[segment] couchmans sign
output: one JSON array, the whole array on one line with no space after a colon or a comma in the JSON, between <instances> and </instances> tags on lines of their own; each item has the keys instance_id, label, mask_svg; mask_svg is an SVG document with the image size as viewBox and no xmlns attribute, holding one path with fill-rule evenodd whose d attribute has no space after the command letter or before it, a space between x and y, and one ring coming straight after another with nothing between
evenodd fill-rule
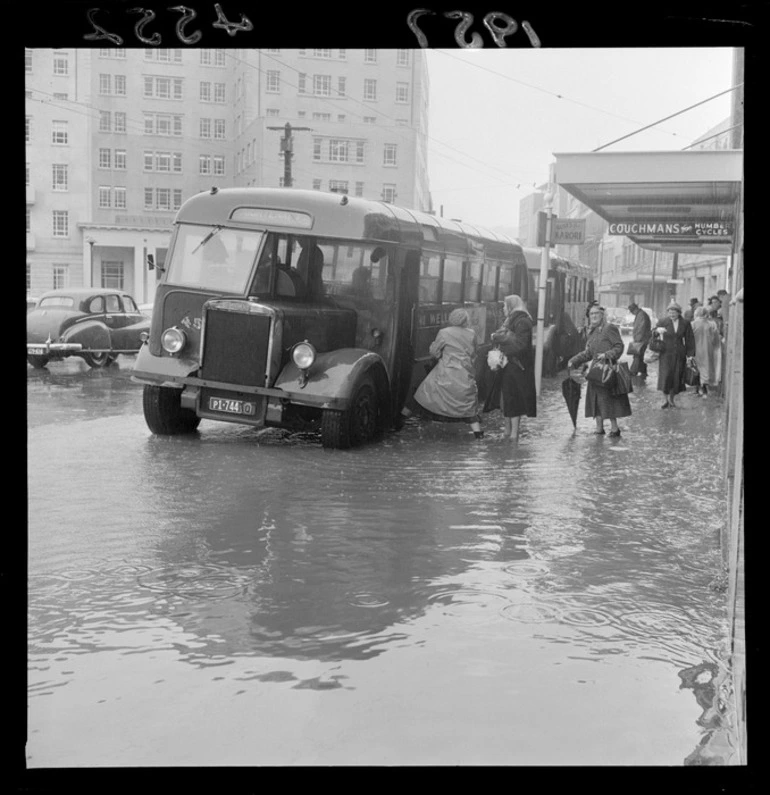
<instances>
[{"instance_id":1,"label":"couchmans sign","mask_svg":"<svg viewBox=\"0 0 770 795\"><path fill-rule=\"evenodd\" d=\"M733 234L733 224L722 221L675 221L667 220L663 221L644 219L610 223L608 231L609 235L633 235L700 238L704 237L719 238L726 238Z\"/></svg>"}]
</instances>

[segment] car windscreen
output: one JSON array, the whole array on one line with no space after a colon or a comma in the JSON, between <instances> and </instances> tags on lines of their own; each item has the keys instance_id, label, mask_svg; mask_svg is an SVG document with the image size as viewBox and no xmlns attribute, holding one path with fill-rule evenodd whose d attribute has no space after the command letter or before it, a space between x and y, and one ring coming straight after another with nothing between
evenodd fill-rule
<instances>
[{"instance_id":1,"label":"car windscreen","mask_svg":"<svg viewBox=\"0 0 770 795\"><path fill-rule=\"evenodd\" d=\"M167 265L166 282L176 285L198 288L227 293L241 294L245 291L251 269L264 233L247 230L238 230L214 226L179 224L170 261Z\"/></svg>"},{"instance_id":2,"label":"car windscreen","mask_svg":"<svg viewBox=\"0 0 770 795\"><path fill-rule=\"evenodd\" d=\"M75 306L75 301L73 297L69 296L51 296L47 297L43 297L37 305L37 308L65 307L70 308Z\"/></svg>"}]
</instances>

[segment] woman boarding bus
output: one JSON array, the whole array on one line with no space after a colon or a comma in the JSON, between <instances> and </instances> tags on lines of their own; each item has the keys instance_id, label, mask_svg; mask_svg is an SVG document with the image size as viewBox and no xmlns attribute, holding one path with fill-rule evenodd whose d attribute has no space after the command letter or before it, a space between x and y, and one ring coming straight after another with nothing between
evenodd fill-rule
<instances>
[{"instance_id":1,"label":"woman boarding bus","mask_svg":"<svg viewBox=\"0 0 770 795\"><path fill-rule=\"evenodd\" d=\"M187 199L177 214L168 257L156 294L150 333L138 356L132 378L144 385L144 415L149 428L158 435L194 432L202 418L264 426L319 429L324 447L345 448L365 443L397 423L406 398L424 376L430 343L452 310L462 305L468 312L480 344L501 323L500 300L512 292L531 298L531 278L521 246L507 237L476 227L381 202L313 191L261 188L214 189Z\"/></svg>"}]
</instances>

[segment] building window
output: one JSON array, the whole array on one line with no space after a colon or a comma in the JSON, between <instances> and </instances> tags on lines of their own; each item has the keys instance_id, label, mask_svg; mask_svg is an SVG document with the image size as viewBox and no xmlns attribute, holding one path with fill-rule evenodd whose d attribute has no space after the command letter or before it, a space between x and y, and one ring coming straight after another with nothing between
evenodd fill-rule
<instances>
[{"instance_id":1,"label":"building window","mask_svg":"<svg viewBox=\"0 0 770 795\"><path fill-rule=\"evenodd\" d=\"M29 233L31 232L31 212L29 207L27 207L26 210L26 232Z\"/></svg>"},{"instance_id":2,"label":"building window","mask_svg":"<svg viewBox=\"0 0 770 795\"><path fill-rule=\"evenodd\" d=\"M306 73L298 73L298 93L302 93L302 94L306 93Z\"/></svg>"},{"instance_id":3,"label":"building window","mask_svg":"<svg viewBox=\"0 0 770 795\"><path fill-rule=\"evenodd\" d=\"M331 49L314 49L313 52L314 57L323 58L331 58Z\"/></svg>"},{"instance_id":4,"label":"building window","mask_svg":"<svg viewBox=\"0 0 770 795\"><path fill-rule=\"evenodd\" d=\"M377 101L377 81L374 79L365 79L364 82L364 97L363 97L365 101Z\"/></svg>"},{"instance_id":5,"label":"building window","mask_svg":"<svg viewBox=\"0 0 770 795\"><path fill-rule=\"evenodd\" d=\"M364 163L364 153L365 141L356 141L356 163Z\"/></svg>"},{"instance_id":6,"label":"building window","mask_svg":"<svg viewBox=\"0 0 770 795\"><path fill-rule=\"evenodd\" d=\"M376 117L368 116L364 116L363 118L363 122L366 123L371 124L375 124L376 122Z\"/></svg>"},{"instance_id":7,"label":"building window","mask_svg":"<svg viewBox=\"0 0 770 795\"><path fill-rule=\"evenodd\" d=\"M53 56L53 75L68 75L68 59L66 54L58 54Z\"/></svg>"},{"instance_id":8,"label":"building window","mask_svg":"<svg viewBox=\"0 0 770 795\"><path fill-rule=\"evenodd\" d=\"M314 121L331 121L331 113L325 113L315 112L311 115Z\"/></svg>"},{"instance_id":9,"label":"building window","mask_svg":"<svg viewBox=\"0 0 770 795\"><path fill-rule=\"evenodd\" d=\"M298 118L305 118L306 116L306 111L302 110L300 111L298 111Z\"/></svg>"},{"instance_id":10,"label":"building window","mask_svg":"<svg viewBox=\"0 0 770 795\"><path fill-rule=\"evenodd\" d=\"M25 73L32 73L32 59L33 51L30 49L25 49Z\"/></svg>"},{"instance_id":11,"label":"building window","mask_svg":"<svg viewBox=\"0 0 770 795\"><path fill-rule=\"evenodd\" d=\"M52 123L52 144L57 145L68 145L68 121L62 121L54 120Z\"/></svg>"},{"instance_id":12,"label":"building window","mask_svg":"<svg viewBox=\"0 0 770 795\"><path fill-rule=\"evenodd\" d=\"M183 78L175 78L172 80L173 92L173 100L183 100Z\"/></svg>"},{"instance_id":13,"label":"building window","mask_svg":"<svg viewBox=\"0 0 770 795\"><path fill-rule=\"evenodd\" d=\"M111 150L108 148L100 148L98 154L98 167L101 169L111 169Z\"/></svg>"},{"instance_id":14,"label":"building window","mask_svg":"<svg viewBox=\"0 0 770 795\"><path fill-rule=\"evenodd\" d=\"M359 197L363 197L364 183L362 182L356 182L355 185L355 196Z\"/></svg>"},{"instance_id":15,"label":"building window","mask_svg":"<svg viewBox=\"0 0 770 795\"><path fill-rule=\"evenodd\" d=\"M114 152L114 162L113 167L117 170L126 170L126 150L122 150L116 149Z\"/></svg>"},{"instance_id":16,"label":"building window","mask_svg":"<svg viewBox=\"0 0 770 795\"><path fill-rule=\"evenodd\" d=\"M124 284L124 263L121 261L107 261L103 260L101 263L101 282L102 288L114 289L119 290L123 290Z\"/></svg>"},{"instance_id":17,"label":"building window","mask_svg":"<svg viewBox=\"0 0 770 795\"><path fill-rule=\"evenodd\" d=\"M145 150L144 153L143 167L144 171L152 171L154 167L154 152Z\"/></svg>"},{"instance_id":18,"label":"building window","mask_svg":"<svg viewBox=\"0 0 770 795\"><path fill-rule=\"evenodd\" d=\"M125 209L127 205L126 204L126 187L114 187L114 205L116 209Z\"/></svg>"},{"instance_id":19,"label":"building window","mask_svg":"<svg viewBox=\"0 0 770 795\"><path fill-rule=\"evenodd\" d=\"M53 289L63 289L69 286L69 266L66 264L54 264L52 267L52 277Z\"/></svg>"},{"instance_id":20,"label":"building window","mask_svg":"<svg viewBox=\"0 0 770 795\"><path fill-rule=\"evenodd\" d=\"M388 203L394 203L396 198L396 184L384 184L382 191L382 200Z\"/></svg>"},{"instance_id":21,"label":"building window","mask_svg":"<svg viewBox=\"0 0 770 795\"><path fill-rule=\"evenodd\" d=\"M153 209L153 188L144 188L144 208L149 210Z\"/></svg>"},{"instance_id":22,"label":"building window","mask_svg":"<svg viewBox=\"0 0 770 795\"><path fill-rule=\"evenodd\" d=\"M205 49L200 49L200 65L211 65L212 61L212 54L211 50Z\"/></svg>"},{"instance_id":23,"label":"building window","mask_svg":"<svg viewBox=\"0 0 770 795\"><path fill-rule=\"evenodd\" d=\"M168 173L171 169L171 153L167 152L156 152L156 171Z\"/></svg>"},{"instance_id":24,"label":"building window","mask_svg":"<svg viewBox=\"0 0 770 795\"><path fill-rule=\"evenodd\" d=\"M331 96L331 75L313 75L313 94L319 96Z\"/></svg>"},{"instance_id":25,"label":"building window","mask_svg":"<svg viewBox=\"0 0 770 795\"><path fill-rule=\"evenodd\" d=\"M339 97L346 97L346 77L338 77L338 88L337 92Z\"/></svg>"},{"instance_id":26,"label":"building window","mask_svg":"<svg viewBox=\"0 0 770 795\"><path fill-rule=\"evenodd\" d=\"M280 54L281 51L280 48L267 48L266 51L267 53L276 54Z\"/></svg>"},{"instance_id":27,"label":"building window","mask_svg":"<svg viewBox=\"0 0 770 795\"><path fill-rule=\"evenodd\" d=\"M126 86L126 75L116 74L114 77L114 91L115 95L120 96L126 96L127 91Z\"/></svg>"},{"instance_id":28,"label":"building window","mask_svg":"<svg viewBox=\"0 0 770 795\"><path fill-rule=\"evenodd\" d=\"M212 131L211 119L205 118L200 118L200 138L211 138L211 129Z\"/></svg>"},{"instance_id":29,"label":"building window","mask_svg":"<svg viewBox=\"0 0 770 795\"><path fill-rule=\"evenodd\" d=\"M31 289L31 266L28 261L26 264L26 290L28 294Z\"/></svg>"},{"instance_id":30,"label":"building window","mask_svg":"<svg viewBox=\"0 0 770 795\"><path fill-rule=\"evenodd\" d=\"M330 139L329 144L329 160L332 162L348 162L349 147L349 143L347 140L337 139Z\"/></svg>"},{"instance_id":31,"label":"building window","mask_svg":"<svg viewBox=\"0 0 770 795\"><path fill-rule=\"evenodd\" d=\"M211 174L211 160L210 156L206 155L199 155L199 174L206 175Z\"/></svg>"},{"instance_id":32,"label":"building window","mask_svg":"<svg viewBox=\"0 0 770 795\"><path fill-rule=\"evenodd\" d=\"M377 63L377 53L376 49L364 49L364 63Z\"/></svg>"},{"instance_id":33,"label":"building window","mask_svg":"<svg viewBox=\"0 0 770 795\"><path fill-rule=\"evenodd\" d=\"M344 123L346 120L346 115L344 114L338 114L337 119L338 122L340 123Z\"/></svg>"},{"instance_id":34,"label":"building window","mask_svg":"<svg viewBox=\"0 0 770 795\"><path fill-rule=\"evenodd\" d=\"M104 186L100 186L98 189L98 204L99 208L111 208L111 191L110 187Z\"/></svg>"},{"instance_id":35,"label":"building window","mask_svg":"<svg viewBox=\"0 0 770 795\"><path fill-rule=\"evenodd\" d=\"M174 152L172 155L172 169L174 173L182 173L182 152Z\"/></svg>"},{"instance_id":36,"label":"building window","mask_svg":"<svg viewBox=\"0 0 770 795\"><path fill-rule=\"evenodd\" d=\"M172 209L177 210L181 207L182 199L182 189L173 189L173 205Z\"/></svg>"},{"instance_id":37,"label":"building window","mask_svg":"<svg viewBox=\"0 0 770 795\"><path fill-rule=\"evenodd\" d=\"M321 161L322 145L322 138L313 138L313 161Z\"/></svg>"},{"instance_id":38,"label":"building window","mask_svg":"<svg viewBox=\"0 0 770 795\"><path fill-rule=\"evenodd\" d=\"M112 116L110 111L99 110L99 132L111 132L111 120Z\"/></svg>"},{"instance_id":39,"label":"building window","mask_svg":"<svg viewBox=\"0 0 770 795\"><path fill-rule=\"evenodd\" d=\"M265 114L269 117L278 117L279 115L279 109L273 108L268 108Z\"/></svg>"},{"instance_id":40,"label":"building window","mask_svg":"<svg viewBox=\"0 0 770 795\"><path fill-rule=\"evenodd\" d=\"M390 166L397 166L397 144L385 144L383 152L383 165Z\"/></svg>"},{"instance_id":41,"label":"building window","mask_svg":"<svg viewBox=\"0 0 770 795\"><path fill-rule=\"evenodd\" d=\"M225 67L226 63L225 50L221 49L214 49L214 66L219 67Z\"/></svg>"},{"instance_id":42,"label":"building window","mask_svg":"<svg viewBox=\"0 0 770 795\"><path fill-rule=\"evenodd\" d=\"M268 70L266 77L266 92L271 93L280 93L280 71L276 70Z\"/></svg>"},{"instance_id":43,"label":"building window","mask_svg":"<svg viewBox=\"0 0 770 795\"><path fill-rule=\"evenodd\" d=\"M223 176L225 173L225 156L214 156L212 160L213 160L213 173L216 175Z\"/></svg>"},{"instance_id":44,"label":"building window","mask_svg":"<svg viewBox=\"0 0 770 795\"><path fill-rule=\"evenodd\" d=\"M214 83L214 103L224 104L226 101L226 83Z\"/></svg>"},{"instance_id":45,"label":"building window","mask_svg":"<svg viewBox=\"0 0 770 795\"><path fill-rule=\"evenodd\" d=\"M397 66L409 66L409 49L397 49Z\"/></svg>"},{"instance_id":46,"label":"building window","mask_svg":"<svg viewBox=\"0 0 770 795\"><path fill-rule=\"evenodd\" d=\"M166 188L156 188L156 201L157 209L162 210L170 210L171 206L170 189Z\"/></svg>"},{"instance_id":47,"label":"building window","mask_svg":"<svg viewBox=\"0 0 770 795\"><path fill-rule=\"evenodd\" d=\"M225 119L214 119L214 139L219 139L224 140L226 136L225 135Z\"/></svg>"},{"instance_id":48,"label":"building window","mask_svg":"<svg viewBox=\"0 0 770 795\"><path fill-rule=\"evenodd\" d=\"M54 210L52 213L52 233L53 237L69 237L69 224L68 211L60 211Z\"/></svg>"},{"instance_id":49,"label":"building window","mask_svg":"<svg viewBox=\"0 0 770 795\"><path fill-rule=\"evenodd\" d=\"M112 93L111 84L111 75L102 73L99 76L99 94L104 95L109 95Z\"/></svg>"},{"instance_id":50,"label":"building window","mask_svg":"<svg viewBox=\"0 0 770 795\"><path fill-rule=\"evenodd\" d=\"M200 82L200 100L206 102L211 102L211 82Z\"/></svg>"},{"instance_id":51,"label":"building window","mask_svg":"<svg viewBox=\"0 0 770 795\"><path fill-rule=\"evenodd\" d=\"M25 185L28 186L30 185L30 167L28 161L25 165Z\"/></svg>"},{"instance_id":52,"label":"building window","mask_svg":"<svg viewBox=\"0 0 770 795\"><path fill-rule=\"evenodd\" d=\"M114 133L121 133L125 134L127 129L126 124L126 113L117 111L114 114Z\"/></svg>"},{"instance_id":53,"label":"building window","mask_svg":"<svg viewBox=\"0 0 770 795\"><path fill-rule=\"evenodd\" d=\"M313 179L312 184L312 189L315 190L321 190L321 186L322 182L320 179Z\"/></svg>"},{"instance_id":54,"label":"building window","mask_svg":"<svg viewBox=\"0 0 770 795\"><path fill-rule=\"evenodd\" d=\"M348 194L348 182L339 180L329 180L329 192L341 193Z\"/></svg>"},{"instance_id":55,"label":"building window","mask_svg":"<svg viewBox=\"0 0 770 795\"><path fill-rule=\"evenodd\" d=\"M54 92L53 95L54 99L61 101L68 101L68 93Z\"/></svg>"},{"instance_id":56,"label":"building window","mask_svg":"<svg viewBox=\"0 0 770 795\"><path fill-rule=\"evenodd\" d=\"M68 165L64 164L52 164L52 190L57 191L68 191ZM29 168L27 165L27 184L29 184Z\"/></svg>"},{"instance_id":57,"label":"building window","mask_svg":"<svg viewBox=\"0 0 770 795\"><path fill-rule=\"evenodd\" d=\"M396 84L396 103L409 103L409 84L407 83L400 82Z\"/></svg>"},{"instance_id":58,"label":"building window","mask_svg":"<svg viewBox=\"0 0 770 795\"><path fill-rule=\"evenodd\" d=\"M346 49L339 49L338 52L338 58L341 59L346 59Z\"/></svg>"}]
</instances>

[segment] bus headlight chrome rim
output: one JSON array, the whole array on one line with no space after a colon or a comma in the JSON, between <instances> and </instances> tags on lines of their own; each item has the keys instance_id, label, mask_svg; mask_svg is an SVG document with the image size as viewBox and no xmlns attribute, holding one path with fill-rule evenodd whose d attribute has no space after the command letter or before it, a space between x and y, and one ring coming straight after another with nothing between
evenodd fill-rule
<instances>
[{"instance_id":1,"label":"bus headlight chrome rim","mask_svg":"<svg viewBox=\"0 0 770 795\"><path fill-rule=\"evenodd\" d=\"M292 350L292 358L296 366L301 370L306 370L312 366L316 359L317 354L313 345L306 341L295 344Z\"/></svg>"},{"instance_id":2,"label":"bus headlight chrome rim","mask_svg":"<svg viewBox=\"0 0 770 795\"><path fill-rule=\"evenodd\" d=\"M161 337L161 345L164 350L171 354L177 354L183 349L187 341L187 337L184 331L176 327L172 327L164 331Z\"/></svg>"}]
</instances>

